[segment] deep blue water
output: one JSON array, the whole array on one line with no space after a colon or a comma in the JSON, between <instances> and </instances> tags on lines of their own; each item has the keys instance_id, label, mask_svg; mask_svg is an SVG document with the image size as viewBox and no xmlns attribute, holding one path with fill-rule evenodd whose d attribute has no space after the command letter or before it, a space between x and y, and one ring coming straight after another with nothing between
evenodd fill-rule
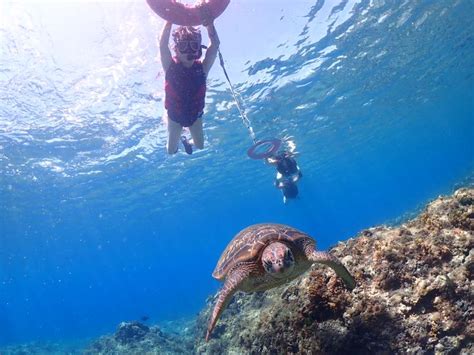
<instances>
[{"instance_id":1,"label":"deep blue water","mask_svg":"<svg viewBox=\"0 0 474 355\"><path fill-rule=\"evenodd\" d=\"M156 37L162 23L143 2L51 4L1 3L0 8L0 289L0 345L35 340L72 340L93 337L113 331L119 322L149 315L152 322L195 315L219 285L210 275L222 251L238 230L257 222L287 223L314 236L323 249L356 235L359 230L383 223L390 223L407 214L413 214L429 200L471 183L474 171L473 68L473 1L298 1L272 1L272 6L263 1L232 2L223 16L216 21L228 69L258 138L291 136L304 176L300 183L300 198L284 206L280 192L273 187L274 169L245 156L251 141L239 116L218 62L210 73L205 121L206 149L189 157L182 152L170 158L165 153L165 127L162 122L162 76L157 57Z\"/></svg>"}]
</instances>

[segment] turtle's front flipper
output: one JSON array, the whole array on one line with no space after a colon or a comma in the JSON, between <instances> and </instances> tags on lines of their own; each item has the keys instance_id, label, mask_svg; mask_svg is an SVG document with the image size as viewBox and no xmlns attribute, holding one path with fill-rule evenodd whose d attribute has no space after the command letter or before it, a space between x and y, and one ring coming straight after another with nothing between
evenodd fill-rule
<instances>
[{"instance_id":1,"label":"turtle's front flipper","mask_svg":"<svg viewBox=\"0 0 474 355\"><path fill-rule=\"evenodd\" d=\"M217 321L221 313L225 309L229 302L233 294L237 291L239 286L245 278L247 278L254 269L254 266L248 265L239 265L239 266L230 271L222 288L218 294L217 301L214 307L208 326L206 336L206 341L208 341L211 333L214 328Z\"/></svg>"},{"instance_id":2,"label":"turtle's front flipper","mask_svg":"<svg viewBox=\"0 0 474 355\"><path fill-rule=\"evenodd\" d=\"M335 257L328 253L324 252L318 252L314 250L307 252L307 256L310 261L327 265L333 269L339 277L341 277L345 284L347 288L351 290L355 288L356 284L355 280L343 264Z\"/></svg>"}]
</instances>

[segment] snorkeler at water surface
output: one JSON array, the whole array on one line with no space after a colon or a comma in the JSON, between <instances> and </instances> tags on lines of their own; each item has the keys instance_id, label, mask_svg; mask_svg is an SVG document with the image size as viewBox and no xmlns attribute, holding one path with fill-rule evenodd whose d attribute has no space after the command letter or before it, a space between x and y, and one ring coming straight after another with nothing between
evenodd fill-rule
<instances>
[{"instance_id":1,"label":"snorkeler at water surface","mask_svg":"<svg viewBox=\"0 0 474 355\"><path fill-rule=\"evenodd\" d=\"M173 49L176 56L172 56L169 46L169 41L172 23L167 21L164 26L159 41L161 63L165 74L165 102L167 129L168 129L167 150L168 154L176 154L180 138L188 154L192 154L192 145L199 149L204 148L204 141L202 115L205 104L206 84L207 76L216 58L220 42L212 20L204 22L210 41L203 60L201 60L203 45L200 30L190 26L181 26L174 30L172 35L174 42ZM191 143L186 137L181 135L184 127L189 129L192 139Z\"/></svg>"}]
</instances>

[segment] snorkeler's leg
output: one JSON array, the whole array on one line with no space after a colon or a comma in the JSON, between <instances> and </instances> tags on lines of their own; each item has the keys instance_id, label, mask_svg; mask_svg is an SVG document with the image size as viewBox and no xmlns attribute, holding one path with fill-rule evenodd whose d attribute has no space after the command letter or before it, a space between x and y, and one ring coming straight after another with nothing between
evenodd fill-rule
<instances>
[{"instance_id":1,"label":"snorkeler's leg","mask_svg":"<svg viewBox=\"0 0 474 355\"><path fill-rule=\"evenodd\" d=\"M180 140L180 136L182 131L182 127L179 123L175 122L167 117L167 125L168 133L167 150L168 154L173 154L177 153L178 148L178 144Z\"/></svg>"},{"instance_id":2,"label":"snorkeler's leg","mask_svg":"<svg viewBox=\"0 0 474 355\"><path fill-rule=\"evenodd\" d=\"M192 126L189 127L189 130L193 139L193 143L195 147L199 149L203 149L204 145L203 126L202 117L200 117L194 122Z\"/></svg>"}]
</instances>

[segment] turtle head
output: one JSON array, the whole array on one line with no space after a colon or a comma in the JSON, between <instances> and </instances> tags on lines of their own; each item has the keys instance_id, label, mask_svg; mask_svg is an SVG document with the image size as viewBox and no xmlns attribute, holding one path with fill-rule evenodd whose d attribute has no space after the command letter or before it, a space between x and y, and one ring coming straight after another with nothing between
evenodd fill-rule
<instances>
[{"instance_id":1,"label":"turtle head","mask_svg":"<svg viewBox=\"0 0 474 355\"><path fill-rule=\"evenodd\" d=\"M262 256L262 264L266 272L274 277L279 278L287 277L287 276L293 269L295 261L293 254L289 247L283 243L279 242L275 242L268 245L264 250Z\"/></svg>"}]
</instances>

